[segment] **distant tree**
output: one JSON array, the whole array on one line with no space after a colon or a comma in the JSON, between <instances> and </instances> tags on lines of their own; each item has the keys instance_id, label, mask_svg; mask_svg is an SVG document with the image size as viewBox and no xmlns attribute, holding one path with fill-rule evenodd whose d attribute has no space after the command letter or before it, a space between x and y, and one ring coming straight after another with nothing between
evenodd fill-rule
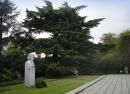
<instances>
[{"instance_id":1,"label":"distant tree","mask_svg":"<svg viewBox=\"0 0 130 94\"><path fill-rule=\"evenodd\" d=\"M112 73L120 73L120 71L122 68L122 60L120 56L118 51L114 49L113 51L113 49L109 51L101 56L101 66L105 66L102 68L105 68L101 71L106 70Z\"/></svg>"},{"instance_id":2,"label":"distant tree","mask_svg":"<svg viewBox=\"0 0 130 94\"><path fill-rule=\"evenodd\" d=\"M118 36L116 34L112 33L105 33L107 34L103 34L103 36L101 38L101 42L104 44L110 45L114 45L118 43Z\"/></svg>"},{"instance_id":3,"label":"distant tree","mask_svg":"<svg viewBox=\"0 0 130 94\"><path fill-rule=\"evenodd\" d=\"M86 17L83 17L79 16L79 12L81 9L87 7L85 6L79 6L75 8L71 8L66 1L59 9L54 9L52 4L50 1L44 0L46 4L46 6L40 7L42 8L36 7L38 11L31 11L27 10L27 16L25 20L24 25L30 32L35 33L42 33L46 32L51 33L51 37L45 40L46 39L43 39L44 43L40 42L38 47L42 47L43 50L40 50L40 51L45 53L46 57L45 59L50 62L58 64L67 65L71 66L72 65L78 64L82 62L86 61L87 57L92 55L93 50L91 49L94 47L93 43L88 40L93 37L90 34L90 29L97 26L99 23L99 22L103 20L103 18L99 19L96 19L85 22ZM47 46L43 45L46 44L47 44Z\"/></svg>"},{"instance_id":4,"label":"distant tree","mask_svg":"<svg viewBox=\"0 0 130 94\"><path fill-rule=\"evenodd\" d=\"M130 69L130 58L129 60L130 54L130 30L126 30L126 31L120 34L119 41L119 51L121 56L123 60L124 67L128 66L129 68ZM129 69L129 73L130 71Z\"/></svg>"},{"instance_id":5,"label":"distant tree","mask_svg":"<svg viewBox=\"0 0 130 94\"><path fill-rule=\"evenodd\" d=\"M99 43L94 45L97 47L95 47L96 49L97 50L102 53L106 53L111 50L115 50L115 45L111 44L112 45L109 44Z\"/></svg>"},{"instance_id":6,"label":"distant tree","mask_svg":"<svg viewBox=\"0 0 130 94\"><path fill-rule=\"evenodd\" d=\"M119 42L119 36L113 33L105 33L107 34L103 34L103 36L101 38L101 43L95 44L96 46L96 53L94 61L95 62L97 63L93 63L97 65L96 70L98 70L103 73L119 73L122 67L122 60L119 54L118 44Z\"/></svg>"},{"instance_id":7,"label":"distant tree","mask_svg":"<svg viewBox=\"0 0 130 94\"><path fill-rule=\"evenodd\" d=\"M97 45L100 51L104 53L105 52L112 50L114 51L117 50L115 51L119 50L117 48L119 40L119 36L113 33L107 33L103 34L103 36L101 38L101 42L103 43L100 43Z\"/></svg>"}]
</instances>

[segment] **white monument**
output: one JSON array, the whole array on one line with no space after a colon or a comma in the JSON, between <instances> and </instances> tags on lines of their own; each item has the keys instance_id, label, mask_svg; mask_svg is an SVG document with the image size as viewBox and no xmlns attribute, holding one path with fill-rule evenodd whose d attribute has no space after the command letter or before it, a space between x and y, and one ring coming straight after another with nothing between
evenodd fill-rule
<instances>
[{"instance_id":1,"label":"white monument","mask_svg":"<svg viewBox=\"0 0 130 94\"><path fill-rule=\"evenodd\" d=\"M35 85L35 71L34 58L34 54L30 53L32 54L27 55L29 56L27 57L28 61L25 62L25 86L30 87L36 86Z\"/></svg>"}]
</instances>

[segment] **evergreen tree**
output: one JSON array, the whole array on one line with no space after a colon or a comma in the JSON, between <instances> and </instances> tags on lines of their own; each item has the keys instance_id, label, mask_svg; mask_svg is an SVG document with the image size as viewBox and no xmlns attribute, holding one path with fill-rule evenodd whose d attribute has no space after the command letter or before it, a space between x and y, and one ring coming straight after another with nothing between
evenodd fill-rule
<instances>
[{"instance_id":1,"label":"evergreen tree","mask_svg":"<svg viewBox=\"0 0 130 94\"><path fill-rule=\"evenodd\" d=\"M40 7L42 8L36 7L38 11L33 11L27 10L27 15L24 24L25 27L28 28L29 32L34 33L42 33L46 32L51 33L51 37L47 39L40 39L46 42L42 43L44 42L39 42L39 44L37 45L35 44L36 48L41 47L41 45L44 45L42 49L43 53L45 53L46 57L46 60L50 62L63 65L72 66L79 64L87 60L87 57L91 56L93 53L93 47L94 47L93 43L88 40L93 37L90 34L90 29L97 26L99 23L99 22L103 20L103 18L99 19L96 19L85 22L86 17L83 17L79 16L79 12L81 9L87 7L85 6L79 6L75 8L70 7L66 1L62 6L57 9L54 9L52 4L50 1L44 0L46 4L46 6Z\"/></svg>"},{"instance_id":2,"label":"evergreen tree","mask_svg":"<svg viewBox=\"0 0 130 94\"><path fill-rule=\"evenodd\" d=\"M15 26L15 25L17 21L16 22L16 17L17 17L19 13L16 11L16 7L15 4L14 4L9 0L5 0L3 3L1 0L0 5L0 56L2 56L2 50L5 43L7 44L10 40L11 37L10 37L14 31L14 29L17 29L13 27Z\"/></svg>"}]
</instances>

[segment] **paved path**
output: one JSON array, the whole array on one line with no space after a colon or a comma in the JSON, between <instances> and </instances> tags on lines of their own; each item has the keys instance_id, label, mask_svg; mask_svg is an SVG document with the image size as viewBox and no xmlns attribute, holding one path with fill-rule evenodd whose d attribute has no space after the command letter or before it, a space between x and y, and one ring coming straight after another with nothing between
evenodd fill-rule
<instances>
[{"instance_id":1,"label":"paved path","mask_svg":"<svg viewBox=\"0 0 130 94\"><path fill-rule=\"evenodd\" d=\"M130 75L107 75L107 76L98 82L82 91L83 92L77 94L130 94Z\"/></svg>"}]
</instances>

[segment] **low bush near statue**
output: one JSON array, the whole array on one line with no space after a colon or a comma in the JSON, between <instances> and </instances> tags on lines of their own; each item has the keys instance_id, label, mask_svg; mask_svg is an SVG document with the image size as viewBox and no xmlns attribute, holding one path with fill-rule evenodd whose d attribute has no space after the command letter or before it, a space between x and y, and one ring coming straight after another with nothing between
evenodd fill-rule
<instances>
[{"instance_id":1,"label":"low bush near statue","mask_svg":"<svg viewBox=\"0 0 130 94\"><path fill-rule=\"evenodd\" d=\"M47 87L47 85L45 81L41 79L37 79L36 82L36 88L42 88Z\"/></svg>"}]
</instances>

